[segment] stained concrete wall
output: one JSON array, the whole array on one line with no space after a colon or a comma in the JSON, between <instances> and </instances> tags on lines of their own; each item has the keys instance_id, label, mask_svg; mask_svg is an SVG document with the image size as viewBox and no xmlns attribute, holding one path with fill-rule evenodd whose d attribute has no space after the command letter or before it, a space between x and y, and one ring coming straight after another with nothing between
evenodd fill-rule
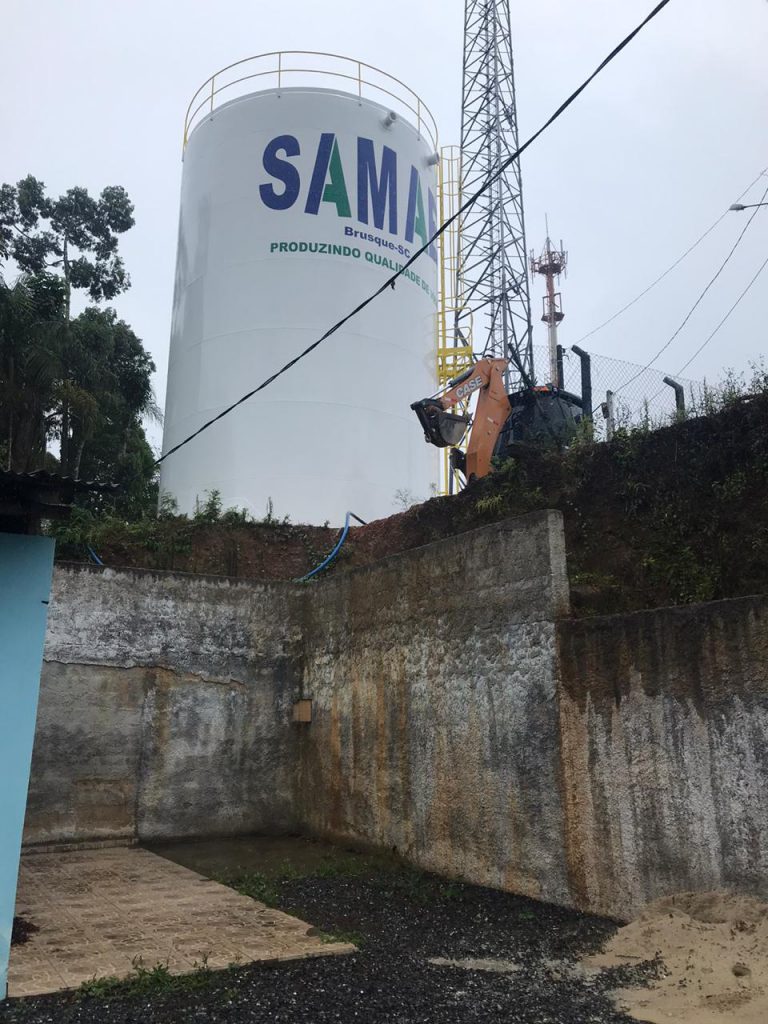
<instances>
[{"instance_id":1,"label":"stained concrete wall","mask_svg":"<svg viewBox=\"0 0 768 1024\"><path fill-rule=\"evenodd\" d=\"M55 574L26 832L32 842L93 838L203 836L293 829L397 850L423 868L627 919L658 894L726 886L768 895L768 597L586 620L570 621L563 534L559 513L538 513L437 543L302 588L164 573L60 567ZM314 701L311 725L291 724L291 704L301 695Z\"/></svg>"},{"instance_id":2,"label":"stained concrete wall","mask_svg":"<svg viewBox=\"0 0 768 1024\"><path fill-rule=\"evenodd\" d=\"M301 739L296 802L302 822L316 834L392 848L427 869L554 900L568 900L567 866L562 837L563 812L559 787L555 630L554 620L568 609L561 514L549 511L449 539L325 582L321 598L305 605L304 694L313 699L313 720Z\"/></svg>"},{"instance_id":3,"label":"stained concrete wall","mask_svg":"<svg viewBox=\"0 0 768 1024\"><path fill-rule=\"evenodd\" d=\"M558 624L562 680L559 688L566 845L571 899L578 906L626 917L660 894L730 887L768 897L768 598L760 597Z\"/></svg>"},{"instance_id":4,"label":"stained concrete wall","mask_svg":"<svg viewBox=\"0 0 768 1024\"><path fill-rule=\"evenodd\" d=\"M287 725L295 689L297 629L291 606L296 594L289 585L262 586L213 577L63 566L55 571L25 833L26 842L222 834L280 829L292 826L292 734Z\"/></svg>"},{"instance_id":5,"label":"stained concrete wall","mask_svg":"<svg viewBox=\"0 0 768 1024\"><path fill-rule=\"evenodd\" d=\"M303 824L318 835L394 848L423 868L626 919L655 897L683 890L730 887L768 897L768 597L586 620L569 620L560 517L533 516L446 541L324 583L321 599L305 605L304 693L313 699L313 721L300 740L296 806Z\"/></svg>"}]
</instances>

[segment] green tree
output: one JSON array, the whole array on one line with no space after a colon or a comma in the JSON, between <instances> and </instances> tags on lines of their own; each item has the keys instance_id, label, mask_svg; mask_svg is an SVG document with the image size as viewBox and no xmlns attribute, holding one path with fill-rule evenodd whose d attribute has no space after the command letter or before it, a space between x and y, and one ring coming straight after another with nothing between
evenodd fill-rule
<instances>
[{"instance_id":1,"label":"green tree","mask_svg":"<svg viewBox=\"0 0 768 1024\"><path fill-rule=\"evenodd\" d=\"M65 319L69 320L72 289L86 290L93 301L110 300L130 287L130 280L118 251L118 236L134 226L133 205L122 186L110 186L103 189L98 199L93 199L85 188L73 187L55 200L45 195L45 184L30 174L14 186L7 184L0 185L0 260L13 259L23 273L40 274L55 268L61 273L65 286Z\"/></svg>"},{"instance_id":2,"label":"green tree","mask_svg":"<svg viewBox=\"0 0 768 1024\"><path fill-rule=\"evenodd\" d=\"M127 517L142 514L157 504L154 458L141 425L144 418L161 420L151 386L154 363L133 330L111 309L88 308L63 329L64 286L61 278L52 275L22 276L10 287L0 279L0 465L20 471L30 471L45 465L61 468L47 451L47 442L61 437L62 405L68 402L72 459L69 471L76 475L117 482L123 487L117 506Z\"/></svg>"},{"instance_id":3,"label":"green tree","mask_svg":"<svg viewBox=\"0 0 768 1024\"><path fill-rule=\"evenodd\" d=\"M134 331L109 308L90 307L72 317L72 291L85 291L95 303L111 299L129 287L129 279L117 250L119 237L133 225L133 207L124 189L116 186L105 188L96 200L84 188L72 188L57 199L49 197L42 182L30 175L15 184L0 186L0 263L12 260L22 275L11 287L0 280L0 451L4 465L30 471L54 460L46 451L48 441L59 441L59 470L68 475L115 481L123 486L118 499L94 498L87 500L133 519L156 508L157 489L155 460L142 426L143 417L160 418L151 387L154 364Z\"/></svg>"},{"instance_id":4,"label":"green tree","mask_svg":"<svg viewBox=\"0 0 768 1024\"><path fill-rule=\"evenodd\" d=\"M155 369L153 361L132 329L113 310L90 307L72 321L73 353L72 380L95 401L94 409L85 410L73 432L74 470L86 478L109 479L122 485L130 507L134 513L156 503L156 494L154 458L141 425L143 417L158 421L161 417L151 386L151 375Z\"/></svg>"},{"instance_id":5,"label":"green tree","mask_svg":"<svg viewBox=\"0 0 768 1024\"><path fill-rule=\"evenodd\" d=\"M60 278L49 275L34 277L23 275L10 287L0 277L0 443L3 467L25 472L40 467L46 463L47 438L54 428L56 417L54 412L58 359L49 331L51 326L62 321L64 303L64 287Z\"/></svg>"},{"instance_id":6,"label":"green tree","mask_svg":"<svg viewBox=\"0 0 768 1024\"><path fill-rule=\"evenodd\" d=\"M56 199L46 196L44 183L30 175L15 184L3 184L0 188L0 261L11 258L24 274L44 279L57 274L63 285L63 306L58 317L37 324L37 330L46 336L46 349L51 355L50 375L56 379L57 433L60 444L60 464L62 473L78 475L85 441L92 436L98 419L98 405L94 392L105 365L104 354L93 349L91 333L75 331L71 317L72 291L84 290L94 302L112 299L130 286L130 280L118 251L118 236L134 225L133 206L125 190L119 186L108 186L96 200L83 187L72 188Z\"/></svg>"}]
</instances>

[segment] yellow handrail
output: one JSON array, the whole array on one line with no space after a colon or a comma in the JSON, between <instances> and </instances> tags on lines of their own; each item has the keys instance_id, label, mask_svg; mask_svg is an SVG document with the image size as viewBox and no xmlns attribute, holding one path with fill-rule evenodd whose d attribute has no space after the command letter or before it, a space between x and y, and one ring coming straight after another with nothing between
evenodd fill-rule
<instances>
[{"instance_id":1,"label":"yellow handrail","mask_svg":"<svg viewBox=\"0 0 768 1024\"><path fill-rule=\"evenodd\" d=\"M432 114L417 94L399 79L370 64L340 55L321 51L272 51L267 53L241 59L215 72L195 92L185 113L183 144L185 149L192 130L202 120L201 111L206 110L206 117L214 113L217 95L243 82L270 75L276 76L278 89L282 87L286 75L299 74L303 75L316 74L357 82L357 97L364 98L364 88L395 100L415 117L417 131L425 136L433 150L438 151L438 136L436 123ZM291 66L293 59L300 57L322 57L343 63L345 71L321 67L315 68ZM252 62L268 60L276 57L276 66L252 72L221 83L223 76L233 69ZM364 77L363 69L381 76L390 88Z\"/></svg>"}]
</instances>

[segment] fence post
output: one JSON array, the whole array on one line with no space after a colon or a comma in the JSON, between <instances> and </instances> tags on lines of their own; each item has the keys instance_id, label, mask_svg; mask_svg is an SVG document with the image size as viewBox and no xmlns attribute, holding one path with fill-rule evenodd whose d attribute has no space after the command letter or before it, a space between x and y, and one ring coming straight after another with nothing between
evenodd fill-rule
<instances>
[{"instance_id":1,"label":"fence post","mask_svg":"<svg viewBox=\"0 0 768 1024\"><path fill-rule=\"evenodd\" d=\"M684 387L672 378L668 376L664 376L663 382L674 389L675 395L676 414L678 419L683 419L685 416L685 400Z\"/></svg>"},{"instance_id":2,"label":"fence post","mask_svg":"<svg viewBox=\"0 0 768 1024\"><path fill-rule=\"evenodd\" d=\"M615 432L615 413L614 392L609 390L606 393L606 400L602 405L603 414L606 421L606 440L611 441Z\"/></svg>"},{"instance_id":3,"label":"fence post","mask_svg":"<svg viewBox=\"0 0 768 1024\"><path fill-rule=\"evenodd\" d=\"M556 348L557 378L555 384L560 389L564 389L564 368L563 359L564 351L562 346L559 343Z\"/></svg>"},{"instance_id":4,"label":"fence post","mask_svg":"<svg viewBox=\"0 0 768 1024\"><path fill-rule=\"evenodd\" d=\"M581 383L582 417L592 423L593 418L592 413L592 405L593 399L592 392L591 359L590 354L577 345L572 345L572 351L580 358L581 374Z\"/></svg>"}]
</instances>

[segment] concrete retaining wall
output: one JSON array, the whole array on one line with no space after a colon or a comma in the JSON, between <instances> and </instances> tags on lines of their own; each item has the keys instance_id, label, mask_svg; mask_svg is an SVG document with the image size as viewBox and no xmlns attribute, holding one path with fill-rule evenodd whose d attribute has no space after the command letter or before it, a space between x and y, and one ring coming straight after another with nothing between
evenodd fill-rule
<instances>
[{"instance_id":1,"label":"concrete retaining wall","mask_svg":"<svg viewBox=\"0 0 768 1024\"><path fill-rule=\"evenodd\" d=\"M389 559L368 569L341 576L323 586L323 598L306 606L304 692L313 699L313 723L304 732L300 747L297 804L302 821L317 834L393 848L425 868L551 899L567 901L567 869L561 836L563 813L558 782L555 617L568 610L561 516L553 512L508 522Z\"/></svg>"},{"instance_id":2,"label":"concrete retaining wall","mask_svg":"<svg viewBox=\"0 0 768 1024\"><path fill-rule=\"evenodd\" d=\"M569 620L562 525L559 513L538 513L453 538L303 588L164 573L60 567L55 577L26 829L27 842L218 835L302 828L319 835L396 849L423 868L625 918L658 894L725 886L768 895L768 597L586 620ZM292 725L291 705L300 695L313 700L312 724Z\"/></svg>"},{"instance_id":3,"label":"concrete retaining wall","mask_svg":"<svg viewBox=\"0 0 768 1024\"><path fill-rule=\"evenodd\" d=\"M292 825L293 735L287 725L296 685L297 616L292 610L296 592L289 586L259 586L225 579L164 573L60 567L55 571L25 833L26 842L222 834L284 829Z\"/></svg>"},{"instance_id":4,"label":"concrete retaining wall","mask_svg":"<svg viewBox=\"0 0 768 1024\"><path fill-rule=\"evenodd\" d=\"M659 895L680 891L731 887L768 897L768 598L747 598L700 605L558 624L561 662L560 711L566 843L572 902L591 909L626 917Z\"/></svg>"}]
</instances>

